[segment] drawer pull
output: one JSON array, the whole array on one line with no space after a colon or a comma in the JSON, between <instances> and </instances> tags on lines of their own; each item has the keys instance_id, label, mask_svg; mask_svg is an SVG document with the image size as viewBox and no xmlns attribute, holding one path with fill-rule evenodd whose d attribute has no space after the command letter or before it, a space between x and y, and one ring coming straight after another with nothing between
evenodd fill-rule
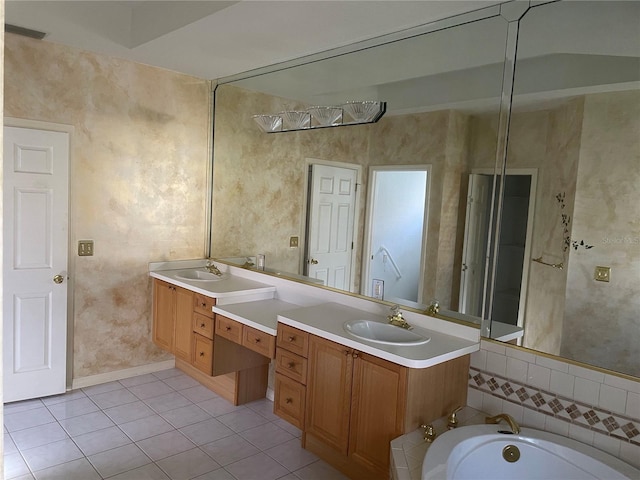
<instances>
[{"instance_id":1,"label":"drawer pull","mask_svg":"<svg viewBox=\"0 0 640 480\"><path fill-rule=\"evenodd\" d=\"M287 404L291 404L293 402L292 398L286 398L285 403Z\"/></svg>"},{"instance_id":2,"label":"drawer pull","mask_svg":"<svg viewBox=\"0 0 640 480\"><path fill-rule=\"evenodd\" d=\"M226 331L230 331L231 330L231 326L226 326L225 329Z\"/></svg>"},{"instance_id":3,"label":"drawer pull","mask_svg":"<svg viewBox=\"0 0 640 480\"><path fill-rule=\"evenodd\" d=\"M260 343L260 338L255 338L254 341L256 343Z\"/></svg>"},{"instance_id":4,"label":"drawer pull","mask_svg":"<svg viewBox=\"0 0 640 480\"><path fill-rule=\"evenodd\" d=\"M202 303L201 305L202 307L206 307L206 303Z\"/></svg>"},{"instance_id":5,"label":"drawer pull","mask_svg":"<svg viewBox=\"0 0 640 480\"><path fill-rule=\"evenodd\" d=\"M201 328L205 328L205 323L201 323Z\"/></svg>"},{"instance_id":6,"label":"drawer pull","mask_svg":"<svg viewBox=\"0 0 640 480\"><path fill-rule=\"evenodd\" d=\"M205 353L203 352L201 352L199 353L200 357L204 357Z\"/></svg>"},{"instance_id":7,"label":"drawer pull","mask_svg":"<svg viewBox=\"0 0 640 480\"><path fill-rule=\"evenodd\" d=\"M356 352L352 353L352 358L354 358L354 359L358 358L358 354L359 353Z\"/></svg>"},{"instance_id":8,"label":"drawer pull","mask_svg":"<svg viewBox=\"0 0 640 480\"><path fill-rule=\"evenodd\" d=\"M295 341L295 336L289 336L288 339L289 342L291 342Z\"/></svg>"},{"instance_id":9,"label":"drawer pull","mask_svg":"<svg viewBox=\"0 0 640 480\"><path fill-rule=\"evenodd\" d=\"M288 368L293 369L295 366L295 362L290 362L287 364Z\"/></svg>"},{"instance_id":10,"label":"drawer pull","mask_svg":"<svg viewBox=\"0 0 640 480\"><path fill-rule=\"evenodd\" d=\"M346 356L350 354L351 352L348 350L343 350L343 354Z\"/></svg>"}]
</instances>

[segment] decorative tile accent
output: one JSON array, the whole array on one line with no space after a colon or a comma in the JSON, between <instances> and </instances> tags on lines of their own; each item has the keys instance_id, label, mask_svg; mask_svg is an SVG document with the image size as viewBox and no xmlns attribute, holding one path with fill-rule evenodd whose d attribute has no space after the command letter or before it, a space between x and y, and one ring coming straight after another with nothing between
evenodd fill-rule
<instances>
[{"instance_id":1,"label":"decorative tile accent","mask_svg":"<svg viewBox=\"0 0 640 480\"><path fill-rule=\"evenodd\" d=\"M640 445L640 421L621 414L613 413L593 405L588 405L574 399L570 399L533 386L520 383L516 381L471 367L469 377L469 387L524 407L615 438L636 445Z\"/></svg>"}]
</instances>

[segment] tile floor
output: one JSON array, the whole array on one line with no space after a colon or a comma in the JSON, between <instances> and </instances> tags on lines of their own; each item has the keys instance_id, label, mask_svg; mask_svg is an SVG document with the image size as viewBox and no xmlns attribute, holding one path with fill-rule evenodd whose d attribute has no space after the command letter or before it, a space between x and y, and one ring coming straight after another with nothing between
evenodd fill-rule
<instances>
[{"instance_id":1,"label":"tile floor","mask_svg":"<svg viewBox=\"0 0 640 480\"><path fill-rule=\"evenodd\" d=\"M112 479L145 480L187 479L210 480L308 480L347 480L344 476L311 453L300 448L300 431L272 413L273 403L265 399L235 407L177 369L172 369L81 389L57 396L6 404L4 412L5 479L54 479L75 480Z\"/></svg>"}]
</instances>

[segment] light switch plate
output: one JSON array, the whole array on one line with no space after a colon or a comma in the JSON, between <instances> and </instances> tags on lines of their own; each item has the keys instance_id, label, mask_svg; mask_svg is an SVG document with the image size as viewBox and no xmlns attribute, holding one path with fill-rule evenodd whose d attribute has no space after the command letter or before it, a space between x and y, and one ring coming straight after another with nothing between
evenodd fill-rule
<instances>
[{"instance_id":1,"label":"light switch plate","mask_svg":"<svg viewBox=\"0 0 640 480\"><path fill-rule=\"evenodd\" d=\"M93 240L80 240L78 243L78 256L93 256L94 252L94 244Z\"/></svg>"},{"instance_id":2,"label":"light switch plate","mask_svg":"<svg viewBox=\"0 0 640 480\"><path fill-rule=\"evenodd\" d=\"M384 298L384 281L379 279L373 279L372 283L373 297L373 298L383 300Z\"/></svg>"},{"instance_id":3,"label":"light switch plate","mask_svg":"<svg viewBox=\"0 0 640 480\"><path fill-rule=\"evenodd\" d=\"M600 266L596 266L595 268L594 279L597 281L606 282L610 282L610 277L611 269L610 267Z\"/></svg>"},{"instance_id":4,"label":"light switch plate","mask_svg":"<svg viewBox=\"0 0 640 480\"><path fill-rule=\"evenodd\" d=\"M297 236L291 236L290 239L290 248L298 248L299 244L299 237Z\"/></svg>"}]
</instances>

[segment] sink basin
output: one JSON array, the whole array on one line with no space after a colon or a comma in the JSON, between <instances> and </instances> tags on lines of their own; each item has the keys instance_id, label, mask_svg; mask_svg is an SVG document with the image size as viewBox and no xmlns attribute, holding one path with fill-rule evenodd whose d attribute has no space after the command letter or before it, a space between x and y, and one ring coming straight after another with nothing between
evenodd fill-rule
<instances>
[{"instance_id":1,"label":"sink basin","mask_svg":"<svg viewBox=\"0 0 640 480\"><path fill-rule=\"evenodd\" d=\"M209 281L219 281L224 279L227 275L218 276L209 272L202 270L183 270L185 271L180 271L175 274L176 278L185 280L194 281L200 281L204 282Z\"/></svg>"},{"instance_id":2,"label":"sink basin","mask_svg":"<svg viewBox=\"0 0 640 480\"><path fill-rule=\"evenodd\" d=\"M411 331L392 325L369 320L353 320L344 323L344 328L347 333L353 336L367 341L381 344L405 346L419 345L424 344L430 341L430 337L426 337Z\"/></svg>"}]
</instances>

